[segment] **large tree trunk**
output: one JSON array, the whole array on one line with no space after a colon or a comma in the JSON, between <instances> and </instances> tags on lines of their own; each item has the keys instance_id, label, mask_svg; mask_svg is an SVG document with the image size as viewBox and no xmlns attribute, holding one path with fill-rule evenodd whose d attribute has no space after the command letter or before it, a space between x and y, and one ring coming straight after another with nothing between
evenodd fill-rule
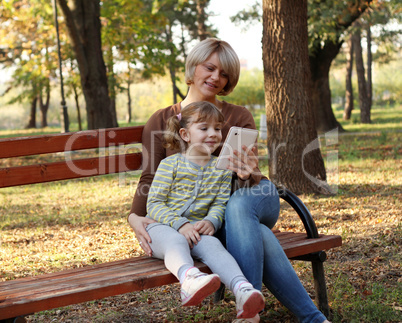
<instances>
[{"instance_id":1,"label":"large tree trunk","mask_svg":"<svg viewBox=\"0 0 402 323\"><path fill-rule=\"evenodd\" d=\"M361 39L361 33L360 24L356 24L357 29L353 35L353 45L355 49L356 70L358 82L359 98L359 102L361 121L363 123L371 123L369 101L367 93L367 87L365 75L365 71L362 52Z\"/></svg>"},{"instance_id":2,"label":"large tree trunk","mask_svg":"<svg viewBox=\"0 0 402 323\"><path fill-rule=\"evenodd\" d=\"M342 43L336 44L327 40L323 47L320 47L315 50L314 56L309 56L312 81L312 96L311 96L316 126L316 130L320 133L324 133L336 128L340 131L344 131L341 125L336 119L332 109L330 84L329 83L329 75L331 64L332 62L339 52Z\"/></svg>"},{"instance_id":3,"label":"large tree trunk","mask_svg":"<svg viewBox=\"0 0 402 323\"><path fill-rule=\"evenodd\" d=\"M271 179L275 184L284 186L298 194L303 193L331 193L326 180L326 173L318 142L313 113L310 100L311 78L308 55L307 24L307 0L300 1L284 0L263 0L263 56L265 95L268 133L269 165L269 174Z\"/></svg>"},{"instance_id":4,"label":"large tree trunk","mask_svg":"<svg viewBox=\"0 0 402 323\"><path fill-rule=\"evenodd\" d=\"M105 65L102 54L101 43L100 4L99 0L75 0L69 1L70 8L66 0L57 0L60 6L64 15L75 54L80 72L82 88L86 103L88 129L93 129L104 128L113 126L113 117L110 110L111 104L108 89L108 84Z\"/></svg>"},{"instance_id":5,"label":"large tree trunk","mask_svg":"<svg viewBox=\"0 0 402 323\"><path fill-rule=\"evenodd\" d=\"M345 104L343 118L344 120L348 120L351 118L351 114L354 107L353 85L352 84L353 59L354 53L352 37L350 37L348 41L348 47L346 67L345 98Z\"/></svg>"}]
</instances>

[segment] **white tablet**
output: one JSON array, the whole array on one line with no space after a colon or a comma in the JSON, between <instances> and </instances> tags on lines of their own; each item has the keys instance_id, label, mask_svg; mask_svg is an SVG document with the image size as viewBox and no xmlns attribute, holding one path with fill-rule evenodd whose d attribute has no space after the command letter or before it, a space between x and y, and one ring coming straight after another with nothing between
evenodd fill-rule
<instances>
[{"instance_id":1,"label":"white tablet","mask_svg":"<svg viewBox=\"0 0 402 323\"><path fill-rule=\"evenodd\" d=\"M258 135L258 130L246 128L237 127L233 126L230 129L223 145L217 161L216 168L226 170L229 163L229 157L234 156L234 150L241 152L243 144L250 150L256 142Z\"/></svg>"}]
</instances>

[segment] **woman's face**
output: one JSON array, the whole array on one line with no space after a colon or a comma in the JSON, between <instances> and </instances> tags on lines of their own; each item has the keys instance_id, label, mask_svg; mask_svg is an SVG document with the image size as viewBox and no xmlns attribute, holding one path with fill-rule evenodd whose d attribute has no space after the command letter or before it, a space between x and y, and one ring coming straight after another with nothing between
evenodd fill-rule
<instances>
[{"instance_id":1,"label":"woman's face","mask_svg":"<svg viewBox=\"0 0 402 323\"><path fill-rule=\"evenodd\" d=\"M196 90L200 96L199 100L207 100L214 97L221 92L228 82L228 76L222 68L220 63L218 54L215 52L210 55L207 60L200 64L196 66L193 78L193 82L191 86L192 90Z\"/></svg>"}]
</instances>

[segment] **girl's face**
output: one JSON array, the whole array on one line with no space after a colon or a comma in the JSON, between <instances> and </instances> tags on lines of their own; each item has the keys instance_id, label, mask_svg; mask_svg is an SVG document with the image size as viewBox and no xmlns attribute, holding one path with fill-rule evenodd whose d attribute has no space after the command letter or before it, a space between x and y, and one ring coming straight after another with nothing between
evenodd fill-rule
<instances>
[{"instance_id":1,"label":"girl's face","mask_svg":"<svg viewBox=\"0 0 402 323\"><path fill-rule=\"evenodd\" d=\"M198 92L199 96L199 100L207 100L213 98L220 92L221 92L228 82L228 76L221 66L219 59L218 53L214 52L207 59L207 60L200 64L196 66L193 78L193 82L191 85L192 89Z\"/></svg>"},{"instance_id":2,"label":"girl's face","mask_svg":"<svg viewBox=\"0 0 402 323\"><path fill-rule=\"evenodd\" d=\"M220 144L222 139L222 135L221 130L222 124L214 120L205 120L207 121L197 122L198 123L190 122L190 127L180 129L180 134L183 140L187 142L188 146L187 149L186 154L193 156L209 156L218 148ZM193 120L197 120L198 115L194 117Z\"/></svg>"}]
</instances>

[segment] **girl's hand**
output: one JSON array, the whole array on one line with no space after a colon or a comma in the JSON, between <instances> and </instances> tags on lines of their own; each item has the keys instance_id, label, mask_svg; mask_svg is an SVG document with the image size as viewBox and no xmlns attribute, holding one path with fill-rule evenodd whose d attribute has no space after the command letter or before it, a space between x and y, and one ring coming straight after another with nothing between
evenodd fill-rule
<instances>
[{"instance_id":1,"label":"girl's hand","mask_svg":"<svg viewBox=\"0 0 402 323\"><path fill-rule=\"evenodd\" d=\"M180 227L178 231L183 235L184 235L191 249L195 243L195 246L201 239L200 235L196 229L193 227L195 226L189 223L187 223Z\"/></svg>"},{"instance_id":2,"label":"girl's hand","mask_svg":"<svg viewBox=\"0 0 402 323\"><path fill-rule=\"evenodd\" d=\"M253 172L258 166L258 158L255 153L257 148L254 145L250 150L246 146L242 146L242 151L240 152L234 149L234 156L229 158L230 163L228 167L229 170L236 172L238 177L242 180L248 180Z\"/></svg>"},{"instance_id":3,"label":"girl's hand","mask_svg":"<svg viewBox=\"0 0 402 323\"><path fill-rule=\"evenodd\" d=\"M212 236L215 232L215 229L213 225L210 221L206 220L202 220L202 221L197 222L194 224L194 228L198 231L199 234L210 235Z\"/></svg>"}]
</instances>

